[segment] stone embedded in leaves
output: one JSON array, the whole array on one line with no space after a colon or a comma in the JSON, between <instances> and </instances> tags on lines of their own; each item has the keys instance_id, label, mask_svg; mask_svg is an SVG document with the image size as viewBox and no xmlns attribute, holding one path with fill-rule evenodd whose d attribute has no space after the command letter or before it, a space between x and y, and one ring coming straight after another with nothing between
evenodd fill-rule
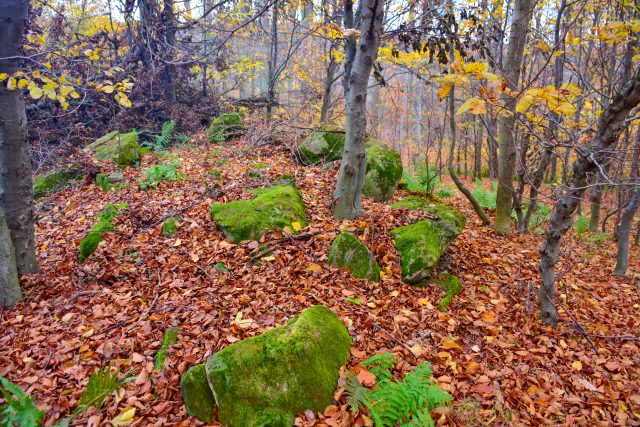
<instances>
[{"instance_id":1,"label":"stone embedded in leaves","mask_svg":"<svg viewBox=\"0 0 640 427\"><path fill-rule=\"evenodd\" d=\"M256 197L249 200L235 201L224 204L214 204L211 208L212 218L227 237L237 243L244 240L259 240L267 229L283 229L287 227L292 228L292 222L299 222L302 228L308 224L305 212L305 205L299 190L291 185L285 185L254 190L252 192Z\"/></svg>"},{"instance_id":2,"label":"stone embedded in leaves","mask_svg":"<svg viewBox=\"0 0 640 427\"><path fill-rule=\"evenodd\" d=\"M209 143L218 144L232 139L242 135L244 131L243 119L241 113L226 113L228 114L223 114L214 119L209 126L207 134Z\"/></svg>"},{"instance_id":3,"label":"stone embedded in leaves","mask_svg":"<svg viewBox=\"0 0 640 427\"><path fill-rule=\"evenodd\" d=\"M73 181L82 179L83 175L82 171L77 167L75 166L68 169L55 171L39 176L34 180L33 197L37 199L47 195L61 190L67 186Z\"/></svg>"},{"instance_id":4,"label":"stone embedded in leaves","mask_svg":"<svg viewBox=\"0 0 640 427\"><path fill-rule=\"evenodd\" d=\"M292 426L296 415L308 410L315 412L322 411L332 403L341 367L347 362L350 353L351 339L346 328L335 314L326 307L319 305L305 310L290 320L286 325L269 330L260 335L237 342L214 354L206 361L206 375L218 407L218 423L234 427L273 426ZM194 402L193 398L189 396L184 400Z\"/></svg>"},{"instance_id":5,"label":"stone embedded in leaves","mask_svg":"<svg viewBox=\"0 0 640 427\"><path fill-rule=\"evenodd\" d=\"M452 239L456 237L463 229L465 222L464 216L456 210L446 205L438 204L422 208L437 218L427 219L391 230L396 249L399 254L403 281L409 284L419 285L424 284L431 274Z\"/></svg>"},{"instance_id":6,"label":"stone embedded in leaves","mask_svg":"<svg viewBox=\"0 0 640 427\"><path fill-rule=\"evenodd\" d=\"M180 217L170 217L172 218L168 218L163 222L162 227L162 235L165 237L170 237L174 235L177 231L177 228L176 223L180 221Z\"/></svg>"},{"instance_id":7,"label":"stone embedded in leaves","mask_svg":"<svg viewBox=\"0 0 640 427\"><path fill-rule=\"evenodd\" d=\"M93 143L87 146L86 149L92 152L97 160L111 161L123 167L137 164L148 150L140 147L138 143L138 135L136 131L122 134L117 131L113 131L98 139Z\"/></svg>"},{"instance_id":8,"label":"stone embedded in leaves","mask_svg":"<svg viewBox=\"0 0 640 427\"><path fill-rule=\"evenodd\" d=\"M393 194L399 183L402 177L403 168L400 153L379 143L375 143L366 150L367 156L367 162L365 180L363 191L364 195L379 201L387 201L393 197Z\"/></svg>"},{"instance_id":9,"label":"stone embedded in leaves","mask_svg":"<svg viewBox=\"0 0 640 427\"><path fill-rule=\"evenodd\" d=\"M181 391L185 404L186 409L188 414L197 418L201 421L208 423L212 421L215 402L214 397L207 381L206 373L204 364L199 364L192 367L183 374L181 380Z\"/></svg>"},{"instance_id":10,"label":"stone embedded in leaves","mask_svg":"<svg viewBox=\"0 0 640 427\"><path fill-rule=\"evenodd\" d=\"M126 202L118 204L111 204L107 205L101 214L97 223L92 227L81 241L79 249L79 263L82 264L88 257L94 253L102 239L105 232L113 230L113 225L112 221L117 217L118 210L127 206Z\"/></svg>"},{"instance_id":11,"label":"stone embedded in leaves","mask_svg":"<svg viewBox=\"0 0 640 427\"><path fill-rule=\"evenodd\" d=\"M350 233L342 233L334 239L329 249L328 258L329 264L342 268L347 268L353 277L358 278L365 278L372 281L380 281L380 267L373 256L362 242L357 237Z\"/></svg>"},{"instance_id":12,"label":"stone embedded in leaves","mask_svg":"<svg viewBox=\"0 0 640 427\"><path fill-rule=\"evenodd\" d=\"M298 148L296 154L299 160L304 164L315 164L323 162L328 162L341 159L342 158L345 141L345 131L332 126L323 126L310 134L301 144Z\"/></svg>"},{"instance_id":13,"label":"stone embedded in leaves","mask_svg":"<svg viewBox=\"0 0 640 427\"><path fill-rule=\"evenodd\" d=\"M466 217L459 211L445 204L431 201L423 197L417 196L409 196L400 200L392 205L393 208L405 208L411 211L420 209L436 219L444 223L458 234L462 231L466 222Z\"/></svg>"}]
</instances>

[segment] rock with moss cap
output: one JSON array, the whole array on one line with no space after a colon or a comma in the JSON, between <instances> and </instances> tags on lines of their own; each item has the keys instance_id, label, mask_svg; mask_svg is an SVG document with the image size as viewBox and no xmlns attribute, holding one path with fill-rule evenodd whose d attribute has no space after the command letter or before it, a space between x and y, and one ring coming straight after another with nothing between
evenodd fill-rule
<instances>
[{"instance_id":1,"label":"rock with moss cap","mask_svg":"<svg viewBox=\"0 0 640 427\"><path fill-rule=\"evenodd\" d=\"M79 263L82 264L87 258L93 254L102 240L105 233L113 230L113 221L118 215L119 210L127 206L127 203L120 203L118 204L108 204L100 215L96 224L92 227L81 241L79 248Z\"/></svg>"},{"instance_id":2,"label":"rock with moss cap","mask_svg":"<svg viewBox=\"0 0 640 427\"><path fill-rule=\"evenodd\" d=\"M86 149L92 152L96 159L106 161L111 161L122 167L135 165L140 162L143 156L148 150L139 146L138 141L138 135L136 131L122 134L117 131L113 131L98 139L93 143L87 146Z\"/></svg>"},{"instance_id":3,"label":"rock with moss cap","mask_svg":"<svg viewBox=\"0 0 640 427\"><path fill-rule=\"evenodd\" d=\"M182 375L180 387L183 398L188 415L195 417L201 421L211 423L213 416L213 412L215 403L214 398L206 377L206 372L204 364L199 364L190 368Z\"/></svg>"},{"instance_id":4,"label":"rock with moss cap","mask_svg":"<svg viewBox=\"0 0 640 427\"><path fill-rule=\"evenodd\" d=\"M349 358L351 339L346 328L332 311L324 306L318 305L305 310L290 320L286 325L269 330L260 335L237 342L212 355L206 362L206 377L218 408L218 422L233 427L276 426L292 426L296 416L308 409L314 412L322 411L332 403L339 376L339 371ZM196 389L182 386L185 402L202 402L189 394ZM201 375L200 368L192 376ZM210 414L208 407L204 414Z\"/></svg>"},{"instance_id":5,"label":"rock with moss cap","mask_svg":"<svg viewBox=\"0 0 640 427\"><path fill-rule=\"evenodd\" d=\"M310 133L305 140L301 143L296 152L297 157L302 163L307 165L338 160L342 158L345 141L345 134L344 130L331 126L323 126Z\"/></svg>"},{"instance_id":6,"label":"rock with moss cap","mask_svg":"<svg viewBox=\"0 0 640 427\"><path fill-rule=\"evenodd\" d=\"M400 153L385 146L380 143L374 143L366 150L367 156L367 162L365 180L363 194L376 200L381 201L387 201L391 199L402 177L403 168Z\"/></svg>"},{"instance_id":7,"label":"rock with moss cap","mask_svg":"<svg viewBox=\"0 0 640 427\"><path fill-rule=\"evenodd\" d=\"M257 240L269 229L283 229L291 226L292 222L298 222L303 228L308 222L306 216L304 202L299 190L290 184L253 190L252 192L256 197L249 200L235 201L224 204L214 204L211 208L212 218L227 237L236 243L245 240Z\"/></svg>"},{"instance_id":8,"label":"rock with moss cap","mask_svg":"<svg viewBox=\"0 0 640 427\"><path fill-rule=\"evenodd\" d=\"M336 237L329 248L328 259L329 264L348 269L353 277L361 279L367 279L373 281L380 281L380 267L373 256L364 244L357 237L350 233L345 232Z\"/></svg>"},{"instance_id":9,"label":"rock with moss cap","mask_svg":"<svg viewBox=\"0 0 640 427\"><path fill-rule=\"evenodd\" d=\"M243 116L239 113L226 113L215 118L210 125L207 133L209 142L213 144L219 144L241 136L244 132Z\"/></svg>"},{"instance_id":10,"label":"rock with moss cap","mask_svg":"<svg viewBox=\"0 0 640 427\"><path fill-rule=\"evenodd\" d=\"M424 285L447 248L451 240L461 232L464 226L465 220L464 216L454 209L437 203L435 207L426 206L425 210L435 217L391 230L396 249L399 253L403 282L414 285Z\"/></svg>"},{"instance_id":11,"label":"rock with moss cap","mask_svg":"<svg viewBox=\"0 0 640 427\"><path fill-rule=\"evenodd\" d=\"M59 191L65 188L73 181L82 179L84 175L83 174L79 167L74 166L70 168L62 170L55 171L39 176L34 180L33 197L37 199Z\"/></svg>"},{"instance_id":12,"label":"rock with moss cap","mask_svg":"<svg viewBox=\"0 0 640 427\"><path fill-rule=\"evenodd\" d=\"M425 198L418 196L409 196L400 200L391 206L394 208L404 208L412 211L421 210L425 212L438 221L442 223L458 234L463 230L466 222L466 217L459 211L446 204L431 201Z\"/></svg>"}]
</instances>

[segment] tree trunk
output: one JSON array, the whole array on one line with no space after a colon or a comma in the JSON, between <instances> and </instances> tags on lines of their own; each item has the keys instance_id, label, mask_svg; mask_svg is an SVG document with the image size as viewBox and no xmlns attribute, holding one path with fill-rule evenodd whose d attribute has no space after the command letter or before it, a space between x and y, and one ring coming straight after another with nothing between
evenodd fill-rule
<instances>
[{"instance_id":1,"label":"tree trunk","mask_svg":"<svg viewBox=\"0 0 640 427\"><path fill-rule=\"evenodd\" d=\"M557 313L554 306L555 282L555 274L554 269L559 257L562 239L572 224L573 215L588 185L589 180L600 172L599 165L602 165L608 154L614 147L625 124L625 120L629 112L640 103L640 70L639 68L633 78L625 84L619 93L615 96L602 114L599 121L596 134L592 142L586 147L582 149L577 149L578 158L573 165L572 181L570 186L558 200L550 223L547 229L544 242L540 250L541 256L539 267L542 282L538 292L541 320L547 325L557 325Z\"/></svg>"},{"instance_id":2,"label":"tree trunk","mask_svg":"<svg viewBox=\"0 0 640 427\"><path fill-rule=\"evenodd\" d=\"M366 169L365 137L366 129L366 105L368 84L373 64L377 56L382 29L382 19L383 15L382 0L363 0L361 4L362 22L361 38L354 57L348 83L348 91L346 95L346 130L345 145L338 180L334 194L332 212L334 217L344 219L353 219L359 216L361 212L361 205L362 191Z\"/></svg>"},{"instance_id":3,"label":"tree trunk","mask_svg":"<svg viewBox=\"0 0 640 427\"><path fill-rule=\"evenodd\" d=\"M0 307L12 307L18 300L22 298L22 294L17 273L15 255L14 249L3 209L0 206Z\"/></svg>"},{"instance_id":4,"label":"tree trunk","mask_svg":"<svg viewBox=\"0 0 640 427\"><path fill-rule=\"evenodd\" d=\"M324 123L328 122L330 109L331 107L332 101L331 97L333 84L336 79L335 74L338 64L334 57L332 52L334 47L335 46L331 46L329 53L330 57L330 61L328 65L323 90L323 94L320 118L320 122Z\"/></svg>"},{"instance_id":5,"label":"tree trunk","mask_svg":"<svg viewBox=\"0 0 640 427\"><path fill-rule=\"evenodd\" d=\"M496 200L496 216L494 226L499 233L511 233L510 223L513 194L513 182L516 151L514 142L515 112L516 100L513 96L504 94L502 98L504 102L505 114L502 114L499 124L498 186ZM508 50L504 66L504 75L507 86L512 92L517 92L523 55L532 12L532 0L515 0Z\"/></svg>"},{"instance_id":6,"label":"tree trunk","mask_svg":"<svg viewBox=\"0 0 640 427\"><path fill-rule=\"evenodd\" d=\"M163 17L163 23L164 41L167 47L167 54L164 56L166 61L173 61L173 50L175 43L175 36L176 28L174 8L174 0L164 0ZM163 73L164 94L167 102L174 103L176 100L175 90L173 81L174 81L175 66L170 63L165 63Z\"/></svg>"},{"instance_id":7,"label":"tree trunk","mask_svg":"<svg viewBox=\"0 0 640 427\"><path fill-rule=\"evenodd\" d=\"M26 116L23 96L19 89L10 91L0 84L0 207L4 210L14 249L17 269L19 275L30 273L38 270L35 253L34 240L34 222L32 188L32 168L26 136ZM0 10L0 58L20 56L24 27L27 16L28 2L24 0L6 0ZM0 61L0 73L6 73L10 75L19 70L20 64L18 59Z\"/></svg>"},{"instance_id":8,"label":"tree trunk","mask_svg":"<svg viewBox=\"0 0 640 427\"><path fill-rule=\"evenodd\" d=\"M640 186L637 186L634 191L629 202L623 212L618 226L617 255L617 260L614 271L615 275L625 276L628 266L630 236L633 223L633 219L640 205Z\"/></svg>"},{"instance_id":9,"label":"tree trunk","mask_svg":"<svg viewBox=\"0 0 640 427\"><path fill-rule=\"evenodd\" d=\"M272 110L275 103L276 95L275 91L276 85L276 71L278 59L278 1L275 1L273 5L271 28L271 41L269 54L268 71L267 108L267 115L269 122L272 117Z\"/></svg>"}]
</instances>

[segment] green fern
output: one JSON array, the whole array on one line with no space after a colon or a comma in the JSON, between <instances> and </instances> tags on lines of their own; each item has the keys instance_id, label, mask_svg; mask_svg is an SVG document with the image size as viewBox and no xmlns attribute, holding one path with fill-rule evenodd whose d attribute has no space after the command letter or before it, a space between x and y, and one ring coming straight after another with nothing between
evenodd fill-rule
<instances>
[{"instance_id":1,"label":"green fern","mask_svg":"<svg viewBox=\"0 0 640 427\"><path fill-rule=\"evenodd\" d=\"M377 388L369 390L358 382L357 378L353 372L347 374L345 388L348 402L354 411L358 411L362 406L367 409L376 427L391 426L399 425L403 426L430 427L435 424L429 413L438 406L443 406L448 404L452 401L452 397L438 386L433 380L431 367L428 362L421 363L401 381L393 381L392 372L396 359L391 353L380 353L363 362L376 377Z\"/></svg>"},{"instance_id":2,"label":"green fern","mask_svg":"<svg viewBox=\"0 0 640 427\"><path fill-rule=\"evenodd\" d=\"M163 123L160 133L156 135L154 141L150 142L145 142L143 145L150 148L152 150L158 152L162 151L172 144L173 140L177 138L179 141L181 135L175 136L176 120L170 120Z\"/></svg>"},{"instance_id":3,"label":"green fern","mask_svg":"<svg viewBox=\"0 0 640 427\"><path fill-rule=\"evenodd\" d=\"M162 181L177 181L182 179L186 176L179 171L180 164L176 161L173 161L167 164L157 164L144 169L142 172L142 179L138 179L137 181L139 188L146 191L151 188L156 188Z\"/></svg>"},{"instance_id":4,"label":"green fern","mask_svg":"<svg viewBox=\"0 0 640 427\"><path fill-rule=\"evenodd\" d=\"M0 375L0 391L6 401L5 405L0 406L0 426L5 427L37 427L41 425L44 413L37 408L31 398L17 385Z\"/></svg>"},{"instance_id":5,"label":"green fern","mask_svg":"<svg viewBox=\"0 0 640 427\"><path fill-rule=\"evenodd\" d=\"M79 404L73 414L79 413L91 407L101 408L104 403L108 400L113 393L118 391L123 388L126 384L134 379L132 370L128 371L121 376L117 372L112 372L108 365L91 374L89 380L85 389L81 395Z\"/></svg>"}]
</instances>

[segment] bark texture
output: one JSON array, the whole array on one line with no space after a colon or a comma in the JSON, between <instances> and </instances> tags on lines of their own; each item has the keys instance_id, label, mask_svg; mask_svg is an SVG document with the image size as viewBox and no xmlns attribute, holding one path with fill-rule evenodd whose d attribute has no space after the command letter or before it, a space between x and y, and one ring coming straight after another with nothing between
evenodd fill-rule
<instances>
[{"instance_id":1,"label":"bark texture","mask_svg":"<svg viewBox=\"0 0 640 427\"><path fill-rule=\"evenodd\" d=\"M356 49L348 82L348 91L346 95L346 129L345 146L337 184L334 194L332 212L334 217L342 219L352 219L358 217L361 212L361 201L366 169L365 137L366 129L366 107L368 83L372 68L377 56L382 29L382 19L383 15L382 0L363 0L361 4L362 8L362 29L360 41Z\"/></svg>"},{"instance_id":2,"label":"bark texture","mask_svg":"<svg viewBox=\"0 0 640 427\"><path fill-rule=\"evenodd\" d=\"M574 214L590 182L600 171L601 165L605 163L611 150L615 145L621 132L625 126L625 120L630 111L640 103L640 68L631 79L627 82L613 99L600 117L596 133L593 140L587 147L577 150L578 158L573 165L572 181L568 189L562 194L557 203L550 223L547 229L544 242L540 250L541 256L539 267L542 282L538 292L541 319L546 325L557 325L557 313L554 306L555 282L555 273L554 269L559 257L563 237L572 224Z\"/></svg>"},{"instance_id":3,"label":"bark texture","mask_svg":"<svg viewBox=\"0 0 640 427\"><path fill-rule=\"evenodd\" d=\"M21 275L37 271L34 243L34 228L32 188L32 169L26 136L26 118L24 101L20 90L8 91L4 85L0 89L0 206L4 211L14 248L18 274ZM20 53L28 7L28 0L5 0L0 10L0 58L17 57ZM18 59L0 60L0 73L6 73L10 75L19 70L20 64Z\"/></svg>"},{"instance_id":4,"label":"bark texture","mask_svg":"<svg viewBox=\"0 0 640 427\"><path fill-rule=\"evenodd\" d=\"M12 307L18 300L22 298L22 294L17 273L14 253L14 249L5 217L4 212L0 206L0 307Z\"/></svg>"},{"instance_id":5,"label":"bark texture","mask_svg":"<svg viewBox=\"0 0 640 427\"><path fill-rule=\"evenodd\" d=\"M496 202L496 216L494 226L499 233L511 233L510 223L513 195L513 188L514 168L516 164L516 153L514 136L516 99L508 94L502 97L504 104L504 111L500 116L498 134L499 139L498 156L498 182ZM517 92L524 50L532 12L532 0L515 0L507 53L504 65L504 75L507 86L512 92Z\"/></svg>"}]
</instances>

